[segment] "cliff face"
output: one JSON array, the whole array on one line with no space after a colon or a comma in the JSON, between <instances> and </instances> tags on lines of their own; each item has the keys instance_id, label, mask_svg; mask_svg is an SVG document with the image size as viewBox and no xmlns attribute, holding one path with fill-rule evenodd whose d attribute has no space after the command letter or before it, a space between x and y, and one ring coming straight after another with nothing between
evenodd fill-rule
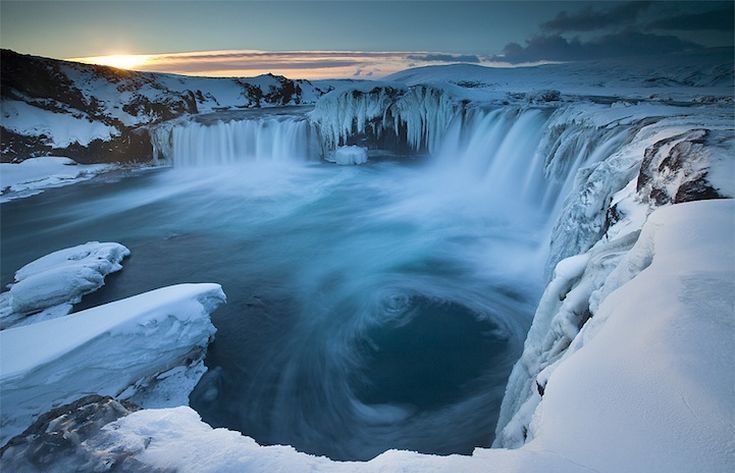
<instances>
[{"instance_id":1,"label":"cliff face","mask_svg":"<svg viewBox=\"0 0 735 473\"><path fill-rule=\"evenodd\" d=\"M131 71L102 66L88 65L19 54L9 50L2 50L0 54L0 96L2 112L0 127L2 138L0 162L18 162L33 156L62 155L82 163L150 160L152 150L147 126L187 114L204 113L219 110L240 109L313 103L323 90L304 80L293 80L269 74L251 78L201 78Z\"/></svg>"}]
</instances>

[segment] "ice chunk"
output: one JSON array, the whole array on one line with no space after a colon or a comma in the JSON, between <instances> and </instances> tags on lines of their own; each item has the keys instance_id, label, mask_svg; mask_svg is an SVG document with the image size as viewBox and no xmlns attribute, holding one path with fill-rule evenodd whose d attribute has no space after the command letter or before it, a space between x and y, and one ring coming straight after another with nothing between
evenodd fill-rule
<instances>
[{"instance_id":1,"label":"ice chunk","mask_svg":"<svg viewBox=\"0 0 735 473\"><path fill-rule=\"evenodd\" d=\"M3 408L0 414L1 444L27 427L35 417L51 408L91 393L128 397L132 394L128 388L200 357L216 330L208 317L226 299L219 284L181 284L159 289L63 317L23 327L14 328L0 332L0 385L3 395Z\"/></svg>"},{"instance_id":2,"label":"ice chunk","mask_svg":"<svg viewBox=\"0 0 735 473\"><path fill-rule=\"evenodd\" d=\"M357 165L367 163L368 159L367 152L367 148L356 146L341 146L336 149L328 161L330 161L340 165Z\"/></svg>"},{"instance_id":3,"label":"ice chunk","mask_svg":"<svg viewBox=\"0 0 735 473\"><path fill-rule=\"evenodd\" d=\"M93 292L103 286L105 275L122 270L121 260L131 253L124 245L112 242L89 242L84 244L54 252L30 263L18 270L15 275L15 282L7 293L0 294L0 328L16 325L27 315L41 313L33 317L34 321L64 315L70 311L73 304L78 303L83 295Z\"/></svg>"}]
</instances>

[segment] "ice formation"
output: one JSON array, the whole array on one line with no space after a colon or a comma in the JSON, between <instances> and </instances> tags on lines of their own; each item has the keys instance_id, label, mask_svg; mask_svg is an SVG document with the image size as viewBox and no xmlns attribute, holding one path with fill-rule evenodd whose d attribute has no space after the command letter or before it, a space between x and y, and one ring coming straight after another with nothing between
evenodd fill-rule
<instances>
[{"instance_id":1,"label":"ice formation","mask_svg":"<svg viewBox=\"0 0 735 473\"><path fill-rule=\"evenodd\" d=\"M84 295L95 291L104 285L105 276L122 269L121 261L131 253L126 247L118 243L108 242L90 242L77 246L60 250L42 257L24 266L15 273L15 280L8 291L0 294L0 329L33 323L65 315L71 311L72 305L78 303Z\"/></svg>"},{"instance_id":2,"label":"ice formation","mask_svg":"<svg viewBox=\"0 0 735 473\"><path fill-rule=\"evenodd\" d=\"M219 284L181 284L156 290L59 318L0 332L0 384L3 394L3 409L0 415L1 443L25 429L37 416L53 407L72 401L88 393L96 393L133 399L139 388L149 391L157 377L181 365L200 359L215 331L208 315L226 299ZM142 399L152 399L155 405L166 405L164 400L149 393Z\"/></svg>"},{"instance_id":3,"label":"ice formation","mask_svg":"<svg viewBox=\"0 0 735 473\"><path fill-rule=\"evenodd\" d=\"M443 134L455 114L458 105L452 97L443 90L429 86L417 86L406 88L400 85L370 85L369 87L355 88L343 91L337 90L323 96L310 114L310 120L317 124L325 150L332 150L341 145L347 145L351 135L369 132L378 138L385 133L392 133L399 137L405 136L405 141L414 151L425 150L431 152L437 149Z\"/></svg>"}]
</instances>

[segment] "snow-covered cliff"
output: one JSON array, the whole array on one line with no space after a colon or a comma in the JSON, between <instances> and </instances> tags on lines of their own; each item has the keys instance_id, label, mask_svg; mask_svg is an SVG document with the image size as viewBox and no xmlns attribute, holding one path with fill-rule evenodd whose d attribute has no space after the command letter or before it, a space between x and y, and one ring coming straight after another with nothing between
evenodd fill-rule
<instances>
[{"instance_id":1,"label":"snow-covered cliff","mask_svg":"<svg viewBox=\"0 0 735 473\"><path fill-rule=\"evenodd\" d=\"M640 231L655 208L686 202L735 196L735 131L726 112L720 119L710 117L705 128L700 117L667 118L641 127L630 142L595 165L581 170L576 177L577 182L555 224L550 241L549 267L554 268L552 277L540 301L520 359L511 374L500 415L494 445L500 447L518 447L533 436L532 421L539 409L549 378L562 361L579 347L578 338L590 320L597 321L600 305L610 293L643 269L650 261L623 270L624 262L630 259L631 248L645 244Z\"/></svg>"}]
</instances>

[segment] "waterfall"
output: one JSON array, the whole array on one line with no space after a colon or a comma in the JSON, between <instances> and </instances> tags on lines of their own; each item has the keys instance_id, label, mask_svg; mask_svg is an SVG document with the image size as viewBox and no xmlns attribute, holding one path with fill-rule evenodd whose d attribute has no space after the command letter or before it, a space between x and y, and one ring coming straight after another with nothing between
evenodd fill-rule
<instances>
[{"instance_id":1,"label":"waterfall","mask_svg":"<svg viewBox=\"0 0 735 473\"><path fill-rule=\"evenodd\" d=\"M163 159L177 167L192 167L225 165L259 161L274 162L302 162L318 158L318 148L315 135L309 122L302 116L263 116L255 118L225 121L203 122L194 120L164 124L154 129L151 133L155 160Z\"/></svg>"},{"instance_id":2,"label":"waterfall","mask_svg":"<svg viewBox=\"0 0 735 473\"><path fill-rule=\"evenodd\" d=\"M435 165L449 186L454 181L460 190L467 192L474 187L481 189L479 198L503 207L511 216L520 211L539 213L549 232L575 185L575 178L580 170L604 159L632 138L632 125L608 124L604 125L580 123L569 119L569 111L565 108L523 106L507 107L492 109L472 109L456 114L443 137L441 145L433 157Z\"/></svg>"}]
</instances>

